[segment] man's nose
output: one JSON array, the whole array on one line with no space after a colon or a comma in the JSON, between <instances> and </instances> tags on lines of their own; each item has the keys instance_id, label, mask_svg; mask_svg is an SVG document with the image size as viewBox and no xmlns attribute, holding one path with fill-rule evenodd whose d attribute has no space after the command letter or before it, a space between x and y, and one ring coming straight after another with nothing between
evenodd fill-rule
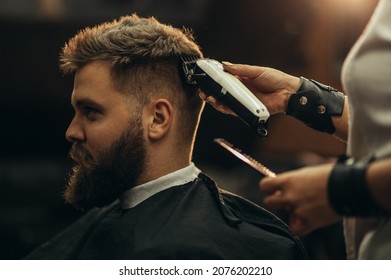
<instances>
[{"instance_id":1,"label":"man's nose","mask_svg":"<svg viewBox=\"0 0 391 280\"><path fill-rule=\"evenodd\" d=\"M74 142L84 142L85 140L85 135L84 131L82 127L79 123L76 118L73 118L66 132L65 136L68 141L73 143Z\"/></svg>"}]
</instances>

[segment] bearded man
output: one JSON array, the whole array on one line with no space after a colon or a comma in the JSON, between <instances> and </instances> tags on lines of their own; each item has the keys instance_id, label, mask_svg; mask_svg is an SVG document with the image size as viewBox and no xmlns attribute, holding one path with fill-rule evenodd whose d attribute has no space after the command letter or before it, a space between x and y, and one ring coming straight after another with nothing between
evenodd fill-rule
<instances>
[{"instance_id":1,"label":"bearded man","mask_svg":"<svg viewBox=\"0 0 391 280\"><path fill-rule=\"evenodd\" d=\"M79 209L90 209L83 217L54 238L28 255L26 259L298 259L305 258L306 254L299 239L291 233L286 225L274 215L242 198L224 191L216 186L213 180L199 170L191 160L195 136L201 113L204 105L197 88L186 83L181 75L179 64L181 56L203 56L198 46L188 32L163 24L152 18L143 18L131 15L81 31L66 44L60 55L60 67L66 73L75 73L74 86L71 101L75 114L66 132L66 139L73 143L70 154L76 165L72 171L64 193L65 200Z\"/></svg>"}]
</instances>

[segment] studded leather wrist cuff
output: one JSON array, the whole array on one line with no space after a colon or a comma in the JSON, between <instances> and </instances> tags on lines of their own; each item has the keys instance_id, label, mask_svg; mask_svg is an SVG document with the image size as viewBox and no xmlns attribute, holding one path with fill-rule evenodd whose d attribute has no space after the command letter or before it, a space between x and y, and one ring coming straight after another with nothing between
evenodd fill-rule
<instances>
[{"instance_id":1,"label":"studded leather wrist cuff","mask_svg":"<svg viewBox=\"0 0 391 280\"><path fill-rule=\"evenodd\" d=\"M331 134L335 132L335 127L330 116L338 116L342 115L345 99L343 94L337 90L329 86L324 85L314 80L311 80L301 77L301 85L298 91L290 95L288 102L286 114L294 117L300 120L308 126L319 131L326 132Z\"/></svg>"},{"instance_id":2,"label":"studded leather wrist cuff","mask_svg":"<svg viewBox=\"0 0 391 280\"><path fill-rule=\"evenodd\" d=\"M379 216L389 216L388 212L380 208L374 201L368 189L366 178L366 172L368 165L373 159L373 158L364 159L353 163L352 158L344 162L339 161L334 167L329 178L328 185L328 191L329 201L334 210L339 214L343 216L356 216L360 217Z\"/></svg>"}]
</instances>

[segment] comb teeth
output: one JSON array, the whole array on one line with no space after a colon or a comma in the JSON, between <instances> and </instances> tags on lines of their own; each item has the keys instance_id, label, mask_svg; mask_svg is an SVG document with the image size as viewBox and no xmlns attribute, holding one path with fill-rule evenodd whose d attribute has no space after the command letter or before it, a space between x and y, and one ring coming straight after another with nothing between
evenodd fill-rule
<instances>
[{"instance_id":1,"label":"comb teeth","mask_svg":"<svg viewBox=\"0 0 391 280\"><path fill-rule=\"evenodd\" d=\"M237 157L246 163L259 172L265 176L270 177L276 177L276 174L270 170L265 166L247 154L243 153L240 149L234 147L231 143L226 140L222 138L218 138L214 139L214 141L219 144L223 147L225 148Z\"/></svg>"},{"instance_id":2,"label":"comb teeth","mask_svg":"<svg viewBox=\"0 0 391 280\"><path fill-rule=\"evenodd\" d=\"M254 159L250 156L246 154L243 154L243 156L244 156L249 160L256 166L259 168L256 170L263 170L260 172L266 176L272 177L276 177L276 174L269 169L265 166Z\"/></svg>"}]
</instances>

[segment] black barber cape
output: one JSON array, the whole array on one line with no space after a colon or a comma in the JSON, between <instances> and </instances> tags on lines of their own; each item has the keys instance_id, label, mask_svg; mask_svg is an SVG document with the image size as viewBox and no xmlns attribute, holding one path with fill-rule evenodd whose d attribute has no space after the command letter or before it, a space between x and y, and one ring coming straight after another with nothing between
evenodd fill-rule
<instances>
[{"instance_id":1,"label":"black barber cape","mask_svg":"<svg viewBox=\"0 0 391 280\"><path fill-rule=\"evenodd\" d=\"M219 189L209 177L201 173L194 181L186 184L169 188L156 194L134 207L129 209L122 210L118 202L104 208L91 210L75 223L50 241L33 251L26 259L290 259L306 259L307 255L300 240L292 234L286 224L270 212L240 197Z\"/></svg>"}]
</instances>

